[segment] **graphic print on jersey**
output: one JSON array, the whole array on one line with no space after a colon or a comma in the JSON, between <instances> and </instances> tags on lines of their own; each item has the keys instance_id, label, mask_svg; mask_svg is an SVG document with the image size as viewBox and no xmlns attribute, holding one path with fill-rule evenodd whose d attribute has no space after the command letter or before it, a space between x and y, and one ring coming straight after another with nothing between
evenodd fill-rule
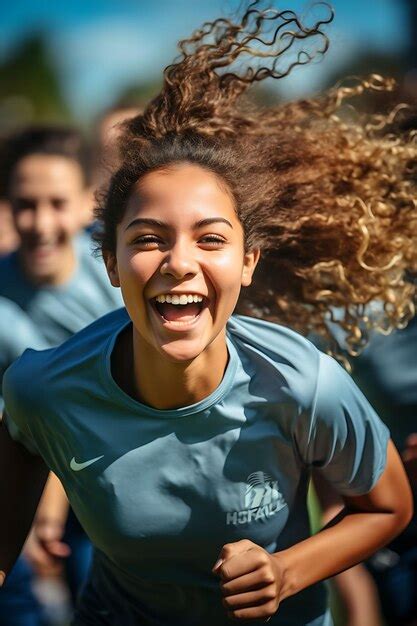
<instances>
[{"instance_id":1,"label":"graphic print on jersey","mask_svg":"<svg viewBox=\"0 0 417 626\"><path fill-rule=\"evenodd\" d=\"M271 517L287 505L278 487L278 481L262 471L252 472L248 477L244 499L244 509L237 511L227 512L226 517L226 525L232 525L243 524Z\"/></svg>"}]
</instances>

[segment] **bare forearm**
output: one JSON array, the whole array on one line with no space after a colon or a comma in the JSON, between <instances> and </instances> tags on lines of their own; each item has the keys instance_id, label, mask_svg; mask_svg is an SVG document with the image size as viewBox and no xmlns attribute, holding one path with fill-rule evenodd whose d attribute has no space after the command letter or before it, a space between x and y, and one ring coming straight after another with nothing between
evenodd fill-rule
<instances>
[{"instance_id":1,"label":"bare forearm","mask_svg":"<svg viewBox=\"0 0 417 626\"><path fill-rule=\"evenodd\" d=\"M284 572L281 600L321 580L331 577L363 560L386 543L401 530L401 522L394 513L348 513L337 523L324 529L318 534L275 555L281 561Z\"/></svg>"},{"instance_id":2,"label":"bare forearm","mask_svg":"<svg viewBox=\"0 0 417 626\"><path fill-rule=\"evenodd\" d=\"M400 458L393 444L390 440L387 447L386 468L375 486L366 494L355 496L343 496L346 508L319 533L273 556L278 560L283 571L283 583L281 587L281 600L319 581L333 576L365 559L378 549L387 543L404 529L411 519L413 511L412 493Z\"/></svg>"},{"instance_id":3,"label":"bare forearm","mask_svg":"<svg viewBox=\"0 0 417 626\"><path fill-rule=\"evenodd\" d=\"M40 521L49 520L64 525L68 514L69 505L67 497L62 484L54 473L50 472L37 512L36 518Z\"/></svg>"}]
</instances>

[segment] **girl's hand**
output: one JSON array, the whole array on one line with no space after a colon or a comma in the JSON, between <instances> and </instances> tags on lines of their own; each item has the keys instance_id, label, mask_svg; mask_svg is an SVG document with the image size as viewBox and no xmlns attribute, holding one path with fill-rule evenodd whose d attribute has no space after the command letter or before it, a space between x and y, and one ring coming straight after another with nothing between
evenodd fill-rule
<instances>
[{"instance_id":1,"label":"girl's hand","mask_svg":"<svg viewBox=\"0 0 417 626\"><path fill-rule=\"evenodd\" d=\"M267 621L274 615L278 608L280 600L280 593L283 576L283 570L279 560L276 555L272 555L256 544L247 539L224 545L212 571L221 578L220 586L224 597L223 604L230 618L240 620L258 620L263 619Z\"/></svg>"},{"instance_id":2,"label":"girl's hand","mask_svg":"<svg viewBox=\"0 0 417 626\"><path fill-rule=\"evenodd\" d=\"M63 559L69 556L71 551L68 545L61 540L64 532L64 526L55 520L41 519L35 521L24 547L24 554L38 575L42 577L46 577L59 575L62 571L63 567Z\"/></svg>"}]
</instances>

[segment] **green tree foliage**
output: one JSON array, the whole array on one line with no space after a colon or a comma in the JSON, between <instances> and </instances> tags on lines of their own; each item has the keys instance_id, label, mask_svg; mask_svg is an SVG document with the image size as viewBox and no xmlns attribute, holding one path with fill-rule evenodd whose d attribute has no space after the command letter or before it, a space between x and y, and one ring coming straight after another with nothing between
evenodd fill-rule
<instances>
[{"instance_id":1,"label":"green tree foliage","mask_svg":"<svg viewBox=\"0 0 417 626\"><path fill-rule=\"evenodd\" d=\"M30 122L43 122L66 121L71 117L63 95L57 71L50 58L44 36L40 34L33 34L23 41L0 66L0 94L1 130L6 132L12 128Z\"/></svg>"}]
</instances>

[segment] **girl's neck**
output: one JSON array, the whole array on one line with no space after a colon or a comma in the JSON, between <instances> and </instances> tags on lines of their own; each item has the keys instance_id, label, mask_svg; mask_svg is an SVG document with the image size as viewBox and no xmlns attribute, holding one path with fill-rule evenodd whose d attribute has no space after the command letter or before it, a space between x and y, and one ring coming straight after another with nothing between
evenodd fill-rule
<instances>
[{"instance_id":1,"label":"girl's neck","mask_svg":"<svg viewBox=\"0 0 417 626\"><path fill-rule=\"evenodd\" d=\"M191 361L181 362L173 362L163 358L151 345L143 343L133 328L133 339L131 332L123 337L118 352L120 356L116 358L114 370L115 379L123 389L133 397L143 403L159 410L168 410L190 405L199 402L212 393L219 385L223 377L228 361L228 352L224 333L220 334L200 355Z\"/></svg>"}]
</instances>

